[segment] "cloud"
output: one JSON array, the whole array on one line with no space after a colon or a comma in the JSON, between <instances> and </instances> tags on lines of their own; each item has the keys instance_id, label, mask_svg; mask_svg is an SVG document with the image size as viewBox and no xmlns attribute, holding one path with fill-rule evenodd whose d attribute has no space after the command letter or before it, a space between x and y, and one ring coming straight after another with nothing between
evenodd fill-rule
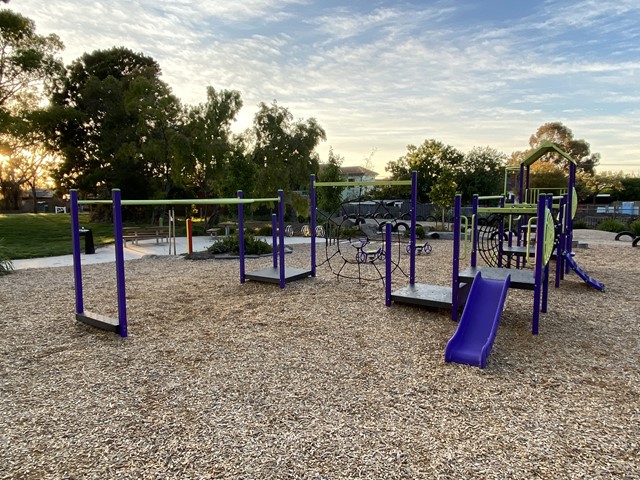
<instances>
[{"instance_id":1,"label":"cloud","mask_svg":"<svg viewBox=\"0 0 640 480\"><path fill-rule=\"evenodd\" d=\"M624 162L637 152L636 141L615 125L638 125L638 93L640 6L636 0L600 1L578 0L550 0L530 6L519 17L516 5L505 20L494 20L490 11L474 16L476 4L466 0L441 0L437 2L322 2L318 0L158 1L149 0L100 2L22 0L8 5L35 20L40 33L58 32L67 46L65 61L70 61L89 51L122 45L155 58L162 67L163 77L186 104L204 102L206 86L239 90L245 102L237 128L247 128L258 103L277 100L298 118L315 116L328 133L328 142L320 148L324 156L330 144L351 163L357 163L376 146L376 170L383 171L384 163L405 153L407 144L434 137L465 151L476 145L491 145L508 153L526 148L529 135L547 121L562 121L592 143L595 152L605 144L614 162ZM602 123L604 135L595 125ZM608 160L603 149L603 164Z\"/></svg>"}]
</instances>

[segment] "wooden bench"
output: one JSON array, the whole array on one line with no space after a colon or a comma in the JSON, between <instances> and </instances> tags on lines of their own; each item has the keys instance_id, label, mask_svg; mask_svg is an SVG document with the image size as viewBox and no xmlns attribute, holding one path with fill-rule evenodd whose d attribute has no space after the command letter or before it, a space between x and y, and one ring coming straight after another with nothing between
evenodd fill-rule
<instances>
[{"instance_id":1,"label":"wooden bench","mask_svg":"<svg viewBox=\"0 0 640 480\"><path fill-rule=\"evenodd\" d=\"M169 226L136 226L132 227L123 227L123 242L125 247L128 241L129 241L137 245L140 240L155 239L156 243L169 242Z\"/></svg>"}]
</instances>

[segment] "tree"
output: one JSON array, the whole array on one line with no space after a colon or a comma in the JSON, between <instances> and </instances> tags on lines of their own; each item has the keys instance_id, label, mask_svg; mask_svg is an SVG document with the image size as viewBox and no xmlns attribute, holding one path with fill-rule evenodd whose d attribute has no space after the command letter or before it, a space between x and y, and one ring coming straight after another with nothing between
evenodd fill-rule
<instances>
[{"instance_id":1,"label":"tree","mask_svg":"<svg viewBox=\"0 0 640 480\"><path fill-rule=\"evenodd\" d=\"M432 200L441 210L443 226L445 222L445 216L453 205L457 189L457 184L455 180L456 172L451 168L444 167L432 188L430 192L430 196Z\"/></svg>"},{"instance_id":2,"label":"tree","mask_svg":"<svg viewBox=\"0 0 640 480\"><path fill-rule=\"evenodd\" d=\"M594 172L594 168L599 164L600 158L600 153L591 153L589 143L582 139L575 139L572 131L560 122L551 122L543 125L530 137L529 142L531 149L535 149L541 146L544 141L549 141L554 143L561 149L572 157L578 163L578 170L591 174ZM550 153L539 160L543 162L548 161L561 165L568 171L567 160L557 154Z\"/></svg>"},{"instance_id":3,"label":"tree","mask_svg":"<svg viewBox=\"0 0 640 480\"><path fill-rule=\"evenodd\" d=\"M455 177L456 182L459 190L463 196L463 201L470 202L474 194L485 195L494 195L502 193L504 176L504 170L507 160L507 156L498 150L488 147L475 147L463 157L464 159Z\"/></svg>"},{"instance_id":4,"label":"tree","mask_svg":"<svg viewBox=\"0 0 640 480\"><path fill-rule=\"evenodd\" d=\"M256 167L257 178L256 195L265 197L273 196L278 189L289 191L299 190L308 184L311 173L317 172L319 164L319 158L315 149L321 140L326 140L326 133L314 118L304 120L294 121L292 115L287 108L279 107L275 101L270 105L261 103L258 111L254 117L252 135L254 144L252 157Z\"/></svg>"},{"instance_id":5,"label":"tree","mask_svg":"<svg viewBox=\"0 0 640 480\"><path fill-rule=\"evenodd\" d=\"M329 214L332 214L339 209L342 203L342 193L345 187L322 187L317 190L317 208ZM323 182L330 182L345 181L341 173L341 167L345 159L334 152L331 146L329 150L328 160L326 164L321 164L317 176L317 180Z\"/></svg>"},{"instance_id":6,"label":"tree","mask_svg":"<svg viewBox=\"0 0 640 480\"><path fill-rule=\"evenodd\" d=\"M23 186L29 186L35 196L35 188L39 186L47 156L43 150L40 135L31 115L39 109L38 105L44 93L51 88L56 77L63 69L62 62L56 57L63 48L63 44L56 35L43 36L36 34L34 21L8 10L0 10L0 156L0 192L5 209L19 209L21 201L20 197Z\"/></svg>"},{"instance_id":7,"label":"tree","mask_svg":"<svg viewBox=\"0 0 640 480\"><path fill-rule=\"evenodd\" d=\"M632 174L628 174L619 179L624 190L615 192L612 196L615 200L620 201L637 201L640 197L640 177Z\"/></svg>"},{"instance_id":8,"label":"tree","mask_svg":"<svg viewBox=\"0 0 640 480\"><path fill-rule=\"evenodd\" d=\"M418 189L419 201L429 203L431 190L444 170L447 169L456 172L461 166L464 160L464 155L453 147L433 139L427 139L418 147L409 144L407 153L396 161L389 161L385 169L396 180L409 180L412 171L418 171Z\"/></svg>"},{"instance_id":9,"label":"tree","mask_svg":"<svg viewBox=\"0 0 640 480\"><path fill-rule=\"evenodd\" d=\"M83 192L107 196L112 188L120 188L124 198L152 198L164 193L158 189L158 182L168 185L166 166L171 150L169 138L177 127L180 108L167 85L159 79L160 67L153 59L119 46L108 50L99 50L84 55L69 66L66 75L52 95L51 120L52 141L64 160L54 174L60 188L78 188Z\"/></svg>"},{"instance_id":10,"label":"tree","mask_svg":"<svg viewBox=\"0 0 640 480\"><path fill-rule=\"evenodd\" d=\"M597 195L605 193L614 194L623 190L624 188L622 181L621 175L611 172L602 172L604 173L591 175L585 174L580 174L577 182L581 200L585 200L587 197L591 197L592 203L596 203Z\"/></svg>"},{"instance_id":11,"label":"tree","mask_svg":"<svg viewBox=\"0 0 640 480\"><path fill-rule=\"evenodd\" d=\"M235 197L237 189L251 191L253 182L253 169L250 169L244 157L242 147L232 134L231 126L243 104L240 92L233 90L216 91L213 87L207 87L207 99L206 103L191 107L187 113L186 133L190 146L190 154L185 163L180 166L181 177L188 178L198 194L205 198L220 195L223 191ZM239 175L247 176L245 183L235 181ZM231 167L234 181L229 181L227 171Z\"/></svg>"}]
</instances>

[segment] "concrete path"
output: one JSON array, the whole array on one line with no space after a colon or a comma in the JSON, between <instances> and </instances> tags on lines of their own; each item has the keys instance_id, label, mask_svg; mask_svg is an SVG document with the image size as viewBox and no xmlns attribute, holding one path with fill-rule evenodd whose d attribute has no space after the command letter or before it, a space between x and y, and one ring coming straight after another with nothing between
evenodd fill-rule
<instances>
[{"instance_id":1,"label":"concrete path","mask_svg":"<svg viewBox=\"0 0 640 480\"><path fill-rule=\"evenodd\" d=\"M129 241L124 249L125 260L138 259L148 255L169 255L169 243L158 243L154 240L147 240L135 245ZM69 266L73 264L72 255L64 255L62 256L15 260L11 261L16 270L21 269L43 268ZM115 262L115 249L114 244L96 247L96 253L91 255L81 254L82 265ZM205 251L213 242L212 237L202 236L193 237L193 252ZM187 253L187 237L178 237L176 241L176 250L178 255ZM285 245L304 244L310 244L310 238L298 237L285 237ZM272 237L258 237L271 244ZM84 245L81 239L81 248L84 249Z\"/></svg>"}]
</instances>

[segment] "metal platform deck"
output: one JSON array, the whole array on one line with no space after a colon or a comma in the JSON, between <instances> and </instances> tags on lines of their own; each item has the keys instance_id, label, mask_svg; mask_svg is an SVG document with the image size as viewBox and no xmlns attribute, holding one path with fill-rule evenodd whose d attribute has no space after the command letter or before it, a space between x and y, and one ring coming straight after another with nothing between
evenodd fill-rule
<instances>
[{"instance_id":1,"label":"metal platform deck","mask_svg":"<svg viewBox=\"0 0 640 480\"><path fill-rule=\"evenodd\" d=\"M269 267L261 270L246 273L245 278L250 280L269 283L280 283L280 268ZM285 281L286 283L297 280L303 279L311 276L311 270L285 267Z\"/></svg>"},{"instance_id":2,"label":"metal platform deck","mask_svg":"<svg viewBox=\"0 0 640 480\"><path fill-rule=\"evenodd\" d=\"M530 290L534 290L535 285L534 280L534 274L533 270L514 269L486 267L470 267L459 273L459 278L461 282L472 282L477 272L482 270L482 278L487 279L504 281L507 275L511 275L511 279L510 288Z\"/></svg>"},{"instance_id":3,"label":"metal platform deck","mask_svg":"<svg viewBox=\"0 0 640 480\"><path fill-rule=\"evenodd\" d=\"M391 294L391 300L398 303L402 303L432 308L445 309L449 309L452 304L452 290L450 286L446 286L423 284L415 284L401 288ZM464 305L468 291L465 284L461 284L460 289L460 306Z\"/></svg>"},{"instance_id":4,"label":"metal platform deck","mask_svg":"<svg viewBox=\"0 0 640 480\"><path fill-rule=\"evenodd\" d=\"M104 330L117 333L119 332L119 324L118 319L86 311L82 313L76 313L76 320L91 326Z\"/></svg>"}]
</instances>

